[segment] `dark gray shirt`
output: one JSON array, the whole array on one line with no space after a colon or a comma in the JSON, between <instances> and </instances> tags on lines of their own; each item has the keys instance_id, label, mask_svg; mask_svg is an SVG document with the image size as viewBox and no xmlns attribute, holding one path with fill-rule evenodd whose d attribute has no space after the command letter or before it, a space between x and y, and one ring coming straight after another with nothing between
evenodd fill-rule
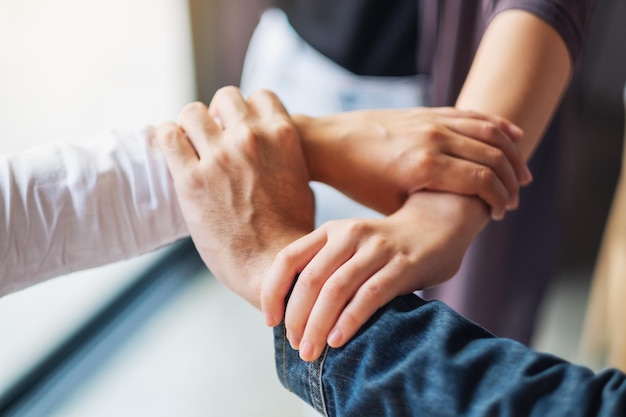
<instances>
[{"instance_id":1,"label":"dark gray shirt","mask_svg":"<svg viewBox=\"0 0 626 417\"><path fill-rule=\"evenodd\" d=\"M419 65L420 50L433 51L425 56L427 62L434 52L434 46L441 37L442 28L450 30L440 24L455 6L454 2L462 3L456 0L277 0L278 5L286 11L291 23L302 37L312 46L330 59L356 74L379 76L403 76L428 71L430 65ZM479 26L483 26L499 13L509 9L521 9L529 11L547 22L558 32L566 43L573 61L577 60L580 55L584 36L590 20L595 0L463 0L463 8L472 2L477 14L464 12L463 19L469 22L479 22Z\"/></svg>"}]
</instances>

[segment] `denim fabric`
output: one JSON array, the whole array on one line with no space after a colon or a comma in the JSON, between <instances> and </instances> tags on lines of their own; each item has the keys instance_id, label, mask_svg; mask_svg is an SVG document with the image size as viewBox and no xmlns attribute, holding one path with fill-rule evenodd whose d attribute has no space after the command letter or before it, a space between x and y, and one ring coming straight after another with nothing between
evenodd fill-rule
<instances>
[{"instance_id":1,"label":"denim fabric","mask_svg":"<svg viewBox=\"0 0 626 417\"><path fill-rule=\"evenodd\" d=\"M514 341L497 338L479 326L465 319L440 302L426 302L415 296L411 295L398 298L383 308L365 325L354 339L341 349L327 349L319 360L312 363L303 362L286 341L284 325L275 328L276 368L282 384L326 416L424 416L428 417L449 416L569 416L626 416L626 376L614 369L597 374L583 367L574 365L550 355L538 353Z\"/></svg>"}]
</instances>

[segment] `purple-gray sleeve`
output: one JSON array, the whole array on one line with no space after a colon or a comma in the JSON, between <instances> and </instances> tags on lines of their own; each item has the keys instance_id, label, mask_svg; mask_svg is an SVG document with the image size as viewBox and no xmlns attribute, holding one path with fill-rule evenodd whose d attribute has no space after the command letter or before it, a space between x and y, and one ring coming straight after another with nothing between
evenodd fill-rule
<instances>
[{"instance_id":1,"label":"purple-gray sleeve","mask_svg":"<svg viewBox=\"0 0 626 417\"><path fill-rule=\"evenodd\" d=\"M580 57L584 39L591 19L594 5L597 0L483 0L488 22L500 12L511 9L521 9L532 13L545 21L555 29L560 35L566 44L573 62L576 62Z\"/></svg>"}]
</instances>

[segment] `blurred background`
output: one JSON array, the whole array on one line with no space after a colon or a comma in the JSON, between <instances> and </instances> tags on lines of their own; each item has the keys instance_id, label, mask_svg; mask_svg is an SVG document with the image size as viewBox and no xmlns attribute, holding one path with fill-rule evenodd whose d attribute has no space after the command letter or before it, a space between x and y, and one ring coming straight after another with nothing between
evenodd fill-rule
<instances>
[{"instance_id":1,"label":"blurred background","mask_svg":"<svg viewBox=\"0 0 626 417\"><path fill-rule=\"evenodd\" d=\"M280 387L273 369L272 336L255 310L223 289L201 265L187 241L176 246L131 261L63 277L0 299L0 415L35 416L196 416L219 415L292 416L310 413L297 399ZM102 129L113 127L135 127L175 119L185 103L198 99L208 103L219 86L239 83L246 47L262 11L271 3L259 0L107 0L0 0L0 152L13 152L50 141L76 142L86 140ZM577 349L591 274L619 170L624 124L622 93L626 77L626 3L620 0L599 0L583 59L564 103L568 127L568 151L562 203L559 212L564 225L559 252L559 272L543 306L533 346L579 362Z\"/></svg>"}]
</instances>

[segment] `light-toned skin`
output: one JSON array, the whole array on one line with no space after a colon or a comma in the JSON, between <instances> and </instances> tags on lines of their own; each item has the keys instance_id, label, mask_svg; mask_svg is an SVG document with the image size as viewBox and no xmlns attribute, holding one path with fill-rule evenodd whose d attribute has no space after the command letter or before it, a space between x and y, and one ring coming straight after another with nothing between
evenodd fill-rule
<instances>
[{"instance_id":1,"label":"light-toned skin","mask_svg":"<svg viewBox=\"0 0 626 417\"><path fill-rule=\"evenodd\" d=\"M467 195L476 195L489 205L494 219L501 219L507 209L517 208L519 185L529 184L531 176L514 142L521 140L524 132L504 118L450 108L415 108L413 109L356 111L315 118L298 115L292 116L302 136L304 149L312 179L331 185L356 200L385 214L391 214L401 207L410 192L421 190L435 190Z\"/></svg>"},{"instance_id":2,"label":"light-toned skin","mask_svg":"<svg viewBox=\"0 0 626 417\"><path fill-rule=\"evenodd\" d=\"M469 243L488 222L489 213L480 199L448 194L418 193L406 203L416 207L410 210L438 210L445 213L445 220L440 218L438 227L429 234L424 232L425 223L416 216L416 221L396 225L395 232L353 234L346 237L342 230L373 230L365 220L333 223L294 243L281 251L263 287L262 303L268 325L275 325L283 319L284 299L296 272L301 272L284 315L290 343L299 350L303 360L313 360L318 358L327 342L331 347L338 347L346 343L358 329L378 308L398 295L443 282L453 276ZM524 158L528 159L537 145L553 113L570 78L572 64L565 44L556 31L542 20L525 11L514 10L501 13L491 23L484 36L457 103L458 108L501 116L521 127L526 134L514 143ZM389 267L376 268L383 262L371 260L372 246L382 246L387 257L388 265L401 264L405 267L394 270ZM413 277L408 286L403 275L396 275L397 283L390 276L399 271L426 271ZM336 187L345 192L345 184L341 183ZM454 267L447 268L442 266L445 261ZM393 222L391 217L380 222ZM327 169L337 169L335 163Z\"/></svg>"},{"instance_id":3,"label":"light-toned skin","mask_svg":"<svg viewBox=\"0 0 626 417\"><path fill-rule=\"evenodd\" d=\"M285 280L277 281L284 287L273 287L272 277L292 276L301 271L286 308L285 321L289 340L294 348L298 348L303 359L310 360L319 356L327 341L330 346L339 346L349 339L378 308L397 295L411 293L417 288L435 285L444 277L451 277L459 268L464 254L474 236L473 228L463 224L453 209L452 194L423 191L411 195L400 209L388 217L380 219L354 219L331 221L290 245L279 253L264 285L262 303L267 322L272 324L277 321L266 308L268 295L284 293L291 281ZM309 337L312 332L325 336L320 344L314 345ZM290 329L305 329L304 341ZM479 206L482 213L487 211Z\"/></svg>"},{"instance_id":4,"label":"light-toned skin","mask_svg":"<svg viewBox=\"0 0 626 417\"><path fill-rule=\"evenodd\" d=\"M245 101L237 88L229 87L219 90L208 108L199 102L188 105L181 113L179 124L167 123L158 128L157 138L173 178L179 202L195 244L205 262L220 281L260 310L265 278L275 259L284 256L286 245L308 235L313 229L313 198L308 184L309 178L297 128L273 93L259 91ZM372 249L382 250L378 234L397 233L403 224L413 222L420 225L422 259L425 269L419 272L428 280L457 268L463 253L472 236L464 231L472 229L456 223L448 209L447 200L454 196L424 191L412 195L398 211L380 223L373 222L370 228L361 227L363 242L373 242ZM393 271L390 278L410 273L401 260L390 265ZM454 245L441 237L439 223L456 232ZM375 264L386 264L394 252L388 251L384 256L372 259ZM439 263L429 262L431 254L438 255ZM397 241L407 241L406 236L400 236ZM479 209L486 212L486 206L481 204ZM432 199L436 195L443 198Z\"/></svg>"},{"instance_id":5,"label":"light-toned skin","mask_svg":"<svg viewBox=\"0 0 626 417\"><path fill-rule=\"evenodd\" d=\"M297 130L282 105L272 94L257 93L245 101L237 88L223 88L216 94L209 108L200 103L192 103L182 111L178 125L171 123L162 124L157 131L157 139L171 172L181 209L198 252L217 278L229 288L259 309L261 284L275 254L286 245L313 229L314 199L308 184L309 178Z\"/></svg>"},{"instance_id":6,"label":"light-toned skin","mask_svg":"<svg viewBox=\"0 0 626 417\"><path fill-rule=\"evenodd\" d=\"M186 152L190 157L176 165L174 155L167 158L192 235L204 259L222 281L264 312L269 325L277 324L283 318L284 300L296 273L300 272L285 318L290 340L305 360L317 359L327 341L331 346L342 346L377 308L401 293L445 281L455 272L469 243L488 221L490 213L483 201L474 197L421 191L414 194L402 205L402 197L414 189L427 188L429 184L406 184L402 169L412 165L403 161L402 141L395 140L407 135L404 125L393 119L397 112L369 113L366 120L374 120L383 128L367 130L366 138L391 142L389 146L365 146L352 140L333 142L313 139L321 137L348 139L363 136L363 124L354 124L355 119L364 115L341 115L325 124L316 119L295 118L307 156L306 163L314 179L320 179L384 212L403 206L400 211L378 222L359 220L332 223L300 240L311 226L305 220L296 228L285 227L268 202L288 194L279 192L285 185L277 182L267 189L268 182L254 180L255 176L266 176L273 171L261 162L236 168L232 161L254 161L257 151L238 159L228 158L230 168L216 171L209 168L215 161L200 149L204 141L218 143L207 137L244 134L248 141L255 143L246 124L251 122L249 106L258 100L237 98L238 106L227 105L222 91L211 104L210 117L218 117L227 129L220 133L211 122L201 122L212 129L194 129L183 113L181 124L193 143ZM552 28L536 17L520 10L501 14L493 21L485 35L457 106L465 109L492 113L511 120L527 132L515 142L525 159L532 153L568 81L571 65L565 44ZM338 149L355 156L342 165L332 158ZM174 134L170 131L163 136L185 141L181 130ZM177 154L176 147L166 141L164 153ZM191 180L185 178L188 164L196 164ZM230 198L216 202L206 202L222 192ZM191 156L193 147L198 151L200 164ZM241 188L246 179L259 185ZM292 204L281 213L298 212ZM512 134L506 127L491 131ZM342 230L357 231L346 238ZM265 197L252 199L260 190ZM248 198L234 198L242 191ZM379 249L383 256L369 256ZM512 169L520 178L519 165ZM273 264L267 260L275 255L277 259ZM410 277L407 284L405 275L420 272ZM286 189L298 190L287 182ZM242 175L249 169L257 174ZM288 178L282 170L279 178ZM274 219L266 224L265 216ZM269 270L267 279L260 277ZM505 172L494 167L493 172Z\"/></svg>"}]
</instances>

